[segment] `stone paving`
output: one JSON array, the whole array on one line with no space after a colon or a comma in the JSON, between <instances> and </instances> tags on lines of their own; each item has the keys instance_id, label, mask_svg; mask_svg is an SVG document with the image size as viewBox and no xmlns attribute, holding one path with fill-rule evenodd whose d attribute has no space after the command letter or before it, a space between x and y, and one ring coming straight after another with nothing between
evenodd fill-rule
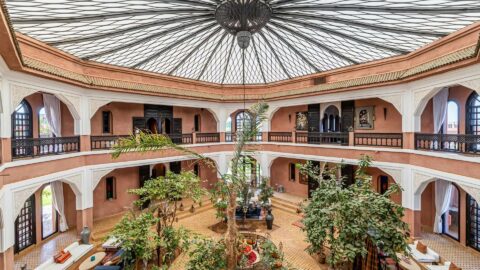
<instances>
[{"instance_id":1,"label":"stone paving","mask_svg":"<svg viewBox=\"0 0 480 270\"><path fill-rule=\"evenodd\" d=\"M304 234L300 229L292 224L300 218L298 215L288 213L284 211L278 210L273 212L275 219L274 223L280 227L272 232L271 233L271 239L278 245L281 241L286 259L294 268L301 270L310 270L327 269L326 265L319 265L305 250L308 244L304 241L305 237ZM208 227L218 222L215 218L215 210L210 210L181 220L177 224L177 226L182 226L190 230L211 237L218 238L222 236L212 231ZM174 264L171 269L174 270L181 270L185 269L185 264L188 258L183 253Z\"/></svg>"}]
</instances>

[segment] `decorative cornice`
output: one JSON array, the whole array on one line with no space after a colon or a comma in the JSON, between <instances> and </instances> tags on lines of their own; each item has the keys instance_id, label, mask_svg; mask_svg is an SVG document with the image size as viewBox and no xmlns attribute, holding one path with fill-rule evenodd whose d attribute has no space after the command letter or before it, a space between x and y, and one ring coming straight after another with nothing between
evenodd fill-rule
<instances>
[{"instance_id":1,"label":"decorative cornice","mask_svg":"<svg viewBox=\"0 0 480 270\"><path fill-rule=\"evenodd\" d=\"M333 82L303 89L299 89L275 92L262 95L246 95L245 99L273 99L286 97L295 95L316 94L324 91L345 89L383 83L392 83L406 79L424 73L466 60L476 58L478 54L479 48L478 44L467 47L424 63L407 69L380 74L371 75L363 77ZM231 101L243 99L244 95L224 95L195 91L179 89L137 82L130 82L112 79L103 78L90 75L81 74L71 71L25 56L24 55L23 59L26 66L35 70L43 72L66 79L72 80L91 87L114 89L137 93L145 93L161 95L172 95L182 97L201 99L210 99L224 101Z\"/></svg>"}]
</instances>

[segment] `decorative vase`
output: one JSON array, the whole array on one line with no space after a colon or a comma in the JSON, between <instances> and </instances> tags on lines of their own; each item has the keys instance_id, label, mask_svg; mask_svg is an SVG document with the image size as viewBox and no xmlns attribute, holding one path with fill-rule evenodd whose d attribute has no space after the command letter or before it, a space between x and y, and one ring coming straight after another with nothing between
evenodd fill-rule
<instances>
[{"instance_id":1,"label":"decorative vase","mask_svg":"<svg viewBox=\"0 0 480 270\"><path fill-rule=\"evenodd\" d=\"M274 217L271 212L273 210L269 209L268 208L268 212L265 218L267 227L268 230L272 230L273 229L273 225Z\"/></svg>"},{"instance_id":2,"label":"decorative vase","mask_svg":"<svg viewBox=\"0 0 480 270\"><path fill-rule=\"evenodd\" d=\"M89 243L91 232L89 228L90 227L85 226L80 234L81 243L84 244L89 244Z\"/></svg>"}]
</instances>

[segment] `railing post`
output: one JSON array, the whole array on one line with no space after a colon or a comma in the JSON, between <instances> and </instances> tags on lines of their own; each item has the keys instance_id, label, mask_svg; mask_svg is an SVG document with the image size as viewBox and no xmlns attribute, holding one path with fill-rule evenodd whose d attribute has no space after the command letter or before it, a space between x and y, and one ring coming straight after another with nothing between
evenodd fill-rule
<instances>
[{"instance_id":1,"label":"railing post","mask_svg":"<svg viewBox=\"0 0 480 270\"><path fill-rule=\"evenodd\" d=\"M226 142L226 134L227 133L223 132L218 133L221 135L219 135L220 137L220 142Z\"/></svg>"},{"instance_id":2,"label":"railing post","mask_svg":"<svg viewBox=\"0 0 480 270\"><path fill-rule=\"evenodd\" d=\"M12 160L12 147L11 138L2 138L1 145L1 160L2 164L13 161Z\"/></svg>"},{"instance_id":3,"label":"railing post","mask_svg":"<svg viewBox=\"0 0 480 270\"><path fill-rule=\"evenodd\" d=\"M261 133L260 133L262 137L262 142L268 142L269 140L269 132L263 132Z\"/></svg>"},{"instance_id":4,"label":"railing post","mask_svg":"<svg viewBox=\"0 0 480 270\"><path fill-rule=\"evenodd\" d=\"M353 131L349 131L348 134L348 144L349 146L353 146L355 145L354 138L355 140L354 136L354 132Z\"/></svg>"},{"instance_id":5,"label":"railing post","mask_svg":"<svg viewBox=\"0 0 480 270\"><path fill-rule=\"evenodd\" d=\"M291 141L292 143L296 143L296 138L297 134L295 130L293 131L292 132Z\"/></svg>"},{"instance_id":6,"label":"railing post","mask_svg":"<svg viewBox=\"0 0 480 270\"><path fill-rule=\"evenodd\" d=\"M80 138L80 151L82 152L87 151L91 151L91 142L90 135L81 135Z\"/></svg>"},{"instance_id":7,"label":"railing post","mask_svg":"<svg viewBox=\"0 0 480 270\"><path fill-rule=\"evenodd\" d=\"M403 149L415 149L415 143L416 145L415 138L415 133L413 132L404 132L403 135Z\"/></svg>"},{"instance_id":8,"label":"railing post","mask_svg":"<svg viewBox=\"0 0 480 270\"><path fill-rule=\"evenodd\" d=\"M196 144L197 142L197 134L198 133L194 132L192 134L192 144Z\"/></svg>"}]
</instances>

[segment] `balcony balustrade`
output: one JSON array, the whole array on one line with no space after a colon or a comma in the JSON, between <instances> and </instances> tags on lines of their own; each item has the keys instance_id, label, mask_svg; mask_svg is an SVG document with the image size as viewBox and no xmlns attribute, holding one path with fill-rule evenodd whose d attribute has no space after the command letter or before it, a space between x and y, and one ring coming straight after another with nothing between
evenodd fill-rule
<instances>
[{"instance_id":1,"label":"balcony balustrade","mask_svg":"<svg viewBox=\"0 0 480 270\"><path fill-rule=\"evenodd\" d=\"M435 134L415 133L415 149L420 150L440 151L447 152L465 153L474 154L480 154L480 135L458 134Z\"/></svg>"},{"instance_id":2,"label":"balcony balustrade","mask_svg":"<svg viewBox=\"0 0 480 270\"><path fill-rule=\"evenodd\" d=\"M268 132L268 141L270 142L274 142L291 143L292 141L293 133L291 132Z\"/></svg>"},{"instance_id":3,"label":"balcony balustrade","mask_svg":"<svg viewBox=\"0 0 480 270\"><path fill-rule=\"evenodd\" d=\"M128 135L105 135L103 136L91 136L91 149L94 150L106 149L110 149L117 143L120 138L125 138L130 136Z\"/></svg>"},{"instance_id":4,"label":"balcony balustrade","mask_svg":"<svg viewBox=\"0 0 480 270\"><path fill-rule=\"evenodd\" d=\"M41 138L13 139L11 140L12 147L12 158L16 159L28 157L37 157L42 156L62 154L80 151L80 136L73 136L71 137L63 137Z\"/></svg>"},{"instance_id":5,"label":"balcony balustrade","mask_svg":"<svg viewBox=\"0 0 480 270\"><path fill-rule=\"evenodd\" d=\"M237 134L235 133L226 133L225 136L225 141L228 142L233 142L237 141ZM247 138L247 141L252 142L261 142L263 139L263 134L264 133L260 132L255 136L254 136L251 138Z\"/></svg>"},{"instance_id":6,"label":"balcony balustrade","mask_svg":"<svg viewBox=\"0 0 480 270\"><path fill-rule=\"evenodd\" d=\"M348 132L298 132L296 134L295 143L312 144L324 144L345 145L349 145L349 136Z\"/></svg>"},{"instance_id":7,"label":"balcony balustrade","mask_svg":"<svg viewBox=\"0 0 480 270\"><path fill-rule=\"evenodd\" d=\"M216 143L220 142L220 133L196 133L196 142L194 143Z\"/></svg>"},{"instance_id":8,"label":"balcony balustrade","mask_svg":"<svg viewBox=\"0 0 480 270\"><path fill-rule=\"evenodd\" d=\"M354 146L365 146L384 147L403 148L403 133L354 133Z\"/></svg>"}]
</instances>

